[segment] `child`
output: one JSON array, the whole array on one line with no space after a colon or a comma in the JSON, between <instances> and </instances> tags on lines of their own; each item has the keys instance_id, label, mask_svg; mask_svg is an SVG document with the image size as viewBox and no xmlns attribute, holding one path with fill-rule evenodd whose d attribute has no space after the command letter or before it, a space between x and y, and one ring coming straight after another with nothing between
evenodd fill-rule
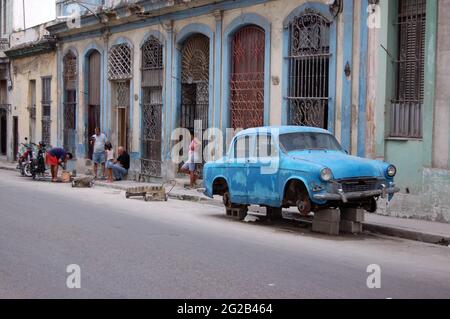
<instances>
[{"instance_id":1,"label":"child","mask_svg":"<svg viewBox=\"0 0 450 319\"><path fill-rule=\"evenodd\" d=\"M114 160L113 149L112 145L110 142L106 142L105 145L106 160L106 164L105 166L107 170L108 178L107 176L107 181L108 183L112 183L113 181L113 172L112 168L114 164Z\"/></svg>"},{"instance_id":2,"label":"child","mask_svg":"<svg viewBox=\"0 0 450 319\"><path fill-rule=\"evenodd\" d=\"M200 144L198 140L195 136L193 131L190 132L191 136L191 142L189 146L189 148L188 155L189 153L188 159L180 169L180 172L188 174L190 177L190 182L189 187L185 187L188 188L195 188L197 177L198 177L195 172L197 154Z\"/></svg>"}]
</instances>

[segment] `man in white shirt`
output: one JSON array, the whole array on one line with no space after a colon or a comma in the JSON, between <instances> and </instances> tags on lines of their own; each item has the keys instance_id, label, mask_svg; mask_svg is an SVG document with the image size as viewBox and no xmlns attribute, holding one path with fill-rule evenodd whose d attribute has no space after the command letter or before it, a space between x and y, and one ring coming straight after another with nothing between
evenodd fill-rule
<instances>
[{"instance_id":1,"label":"man in white shirt","mask_svg":"<svg viewBox=\"0 0 450 319\"><path fill-rule=\"evenodd\" d=\"M105 173L105 143L107 142L107 138L106 135L100 132L100 128L96 128L95 130L95 134L91 137L91 145L93 144L94 145L93 150L93 159L92 157L94 164L94 178L98 178L97 177L98 164L102 165L102 172L103 178L106 178Z\"/></svg>"}]
</instances>

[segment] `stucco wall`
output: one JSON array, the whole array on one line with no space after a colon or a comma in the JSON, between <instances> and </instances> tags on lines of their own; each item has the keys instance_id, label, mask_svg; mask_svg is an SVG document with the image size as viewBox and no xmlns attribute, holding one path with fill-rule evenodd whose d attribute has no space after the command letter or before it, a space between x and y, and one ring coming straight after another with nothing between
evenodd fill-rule
<instances>
[{"instance_id":1,"label":"stucco wall","mask_svg":"<svg viewBox=\"0 0 450 319\"><path fill-rule=\"evenodd\" d=\"M450 162L449 158L450 150L450 66L450 12L446 9L450 7L450 0L439 0L438 28L437 62L438 67L436 71L436 84L435 107L434 119L433 142L433 167L440 168L450 168Z\"/></svg>"},{"instance_id":2,"label":"stucco wall","mask_svg":"<svg viewBox=\"0 0 450 319\"><path fill-rule=\"evenodd\" d=\"M161 34L165 40L164 55L164 66L173 68L168 72L164 71L165 82L164 86L163 143L167 146L171 130L177 126L174 115L178 101L176 81L177 81L176 58L180 48L175 43L179 34L195 24L204 26L212 36L214 41L212 48L212 71L210 79L212 123L220 127L225 127L228 106L224 97L227 82L224 65L230 64L230 60L226 61L226 52L229 48L226 37L227 28L241 19L245 21L249 15L257 16L260 21L267 21L269 28L266 38L270 39L269 59L265 61L269 66L269 73L267 90L268 100L267 124L278 125L283 124L283 115L286 111L283 107L283 82L286 83L286 76L283 72L284 58L282 48L285 43L283 21L296 8L310 2L299 0L295 1L279 0L232 9L224 10L221 15L214 10L198 16L189 16L188 12L183 12L183 18L179 19L175 18L173 22L173 42L169 44L170 36L167 27L167 21L162 19L155 24L131 30L93 37L88 35L70 40L63 40L59 47L58 63L62 64L62 57L68 49L75 50L79 58L79 85L77 122L78 148L84 152L86 117L86 82L85 55L90 49L97 48L105 54L113 44L123 42L130 43L133 49L133 77L131 81L130 122L131 145L129 149L135 159L139 157L141 126L140 110L141 94L140 84L141 78L141 44L149 33L155 31ZM343 69L343 46L350 46L350 52L353 51L351 91L342 94L342 76L336 74L336 78L332 77L333 89L336 88L336 96L332 103L335 108L335 118L333 122L339 139L342 131L340 123L342 115L341 101L343 96L350 96L351 104L347 116L352 127L348 130L351 140L351 152L356 154L358 122L357 103L359 98L358 75L360 61L355 55L359 55L360 18L361 4L357 4L354 10L353 38L355 42L344 41L345 34L342 29L344 24L343 17L332 23L337 24L337 50L333 53L338 71ZM111 85L107 78L107 57L103 54L103 83L101 103L102 111L102 129L111 136L114 132L111 111ZM325 6L325 12L328 12L327 0L315 1ZM163 153L164 159L169 152L167 149ZM222 41L218 46L216 42L219 37ZM62 86L61 76L57 82Z\"/></svg>"},{"instance_id":3,"label":"stucco wall","mask_svg":"<svg viewBox=\"0 0 450 319\"><path fill-rule=\"evenodd\" d=\"M420 182L423 186L423 191L415 194L396 194L391 202L388 203L386 200L380 200L378 213L385 215L407 218L411 218L428 220L440 222L450 223L450 195L450 170L424 168L422 173Z\"/></svg>"},{"instance_id":4,"label":"stucco wall","mask_svg":"<svg viewBox=\"0 0 450 319\"><path fill-rule=\"evenodd\" d=\"M52 76L51 89L51 144L56 147L57 143L57 99L56 66L56 52L50 53L12 60L12 83L13 87L11 96L12 112L12 116L19 116L19 142L23 142L25 137L29 137L29 132L30 120L28 108L29 104L29 84L30 80L36 80L36 140L32 142L39 142L42 138L42 82L41 77L48 76Z\"/></svg>"}]
</instances>

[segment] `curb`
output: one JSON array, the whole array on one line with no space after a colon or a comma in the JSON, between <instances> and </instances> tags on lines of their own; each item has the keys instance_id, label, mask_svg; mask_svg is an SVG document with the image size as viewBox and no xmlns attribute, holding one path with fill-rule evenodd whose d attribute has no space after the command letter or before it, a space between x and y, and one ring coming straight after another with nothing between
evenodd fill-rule
<instances>
[{"instance_id":1,"label":"curb","mask_svg":"<svg viewBox=\"0 0 450 319\"><path fill-rule=\"evenodd\" d=\"M400 228L393 227L375 224L363 223L363 229L373 233L383 234L385 235L407 239L426 243L449 246L450 242L450 236L444 236L416 231L408 230Z\"/></svg>"},{"instance_id":2,"label":"curb","mask_svg":"<svg viewBox=\"0 0 450 319\"><path fill-rule=\"evenodd\" d=\"M377 224L363 223L363 230L368 231L372 233L380 234L411 240L427 243L448 246L450 243L450 236L442 236L434 234L426 233L399 228L388 226L381 225ZM168 194L169 198L178 200L196 202L212 204L218 204L216 200L194 195L178 194L172 191L172 192ZM102 187L108 187L123 190L127 190L127 187L113 184L108 185L101 183L103 184L95 184Z\"/></svg>"}]
</instances>

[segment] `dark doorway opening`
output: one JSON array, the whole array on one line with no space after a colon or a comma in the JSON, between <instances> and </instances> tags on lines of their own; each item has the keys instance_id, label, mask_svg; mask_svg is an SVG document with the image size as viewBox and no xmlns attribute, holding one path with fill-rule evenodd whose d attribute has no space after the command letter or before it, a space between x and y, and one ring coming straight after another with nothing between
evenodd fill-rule
<instances>
[{"instance_id":1,"label":"dark doorway opening","mask_svg":"<svg viewBox=\"0 0 450 319\"><path fill-rule=\"evenodd\" d=\"M6 155L7 149L7 113L4 109L0 109L0 155Z\"/></svg>"},{"instance_id":2,"label":"dark doorway opening","mask_svg":"<svg viewBox=\"0 0 450 319\"><path fill-rule=\"evenodd\" d=\"M89 69L88 88L88 108L87 112L88 120L88 124L86 140L88 153L87 154L88 158L92 159L93 150L93 146L90 142L90 138L95 134L95 128L98 127L100 128L100 109L101 67L101 56L98 51L94 51L90 54L88 65Z\"/></svg>"}]
</instances>

